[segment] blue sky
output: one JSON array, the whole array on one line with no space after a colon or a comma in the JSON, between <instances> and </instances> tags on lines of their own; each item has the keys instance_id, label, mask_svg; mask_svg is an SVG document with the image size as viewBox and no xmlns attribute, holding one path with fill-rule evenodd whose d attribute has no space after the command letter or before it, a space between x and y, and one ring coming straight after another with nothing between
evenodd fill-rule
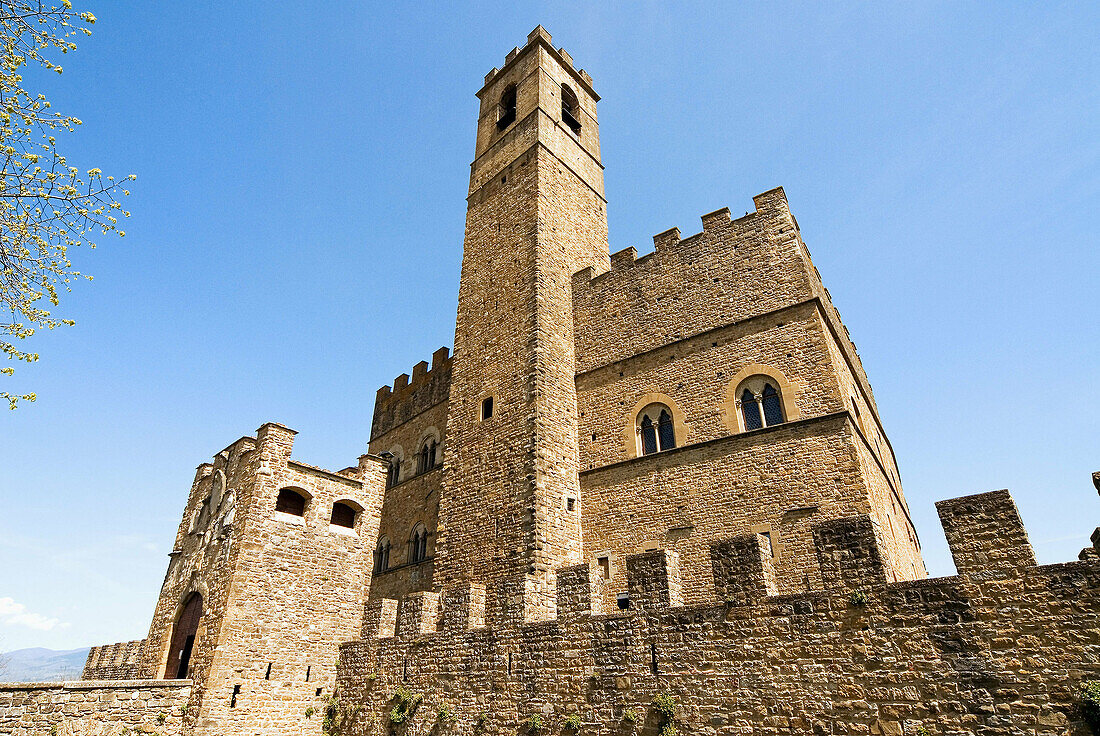
<instances>
[{"instance_id":1,"label":"blue sky","mask_svg":"<svg viewBox=\"0 0 1100 736\"><path fill-rule=\"evenodd\" d=\"M125 238L76 255L76 266L96 277L66 296L62 311L78 325L33 338L42 360L3 385L38 392L39 402L0 416L0 648L69 647L144 637L195 466L268 419L297 428L296 458L325 467L344 468L365 450L375 390L453 339L467 181L481 79L540 22L593 78L599 94L611 248L651 249L651 235L677 225L686 235L700 230L699 215L728 205L735 214L752 209L751 196L782 184L816 263L859 348L900 464L904 485L933 575L954 572L932 502L1008 486L1020 507L1041 562L1074 560L1100 517L1089 473L1100 468L1100 308L1096 275L1100 272L1100 5L1092 3L522 3L86 2L100 20L58 77L41 80L57 109L84 119L83 129L61 142L77 165L137 176Z\"/></svg>"}]
</instances>

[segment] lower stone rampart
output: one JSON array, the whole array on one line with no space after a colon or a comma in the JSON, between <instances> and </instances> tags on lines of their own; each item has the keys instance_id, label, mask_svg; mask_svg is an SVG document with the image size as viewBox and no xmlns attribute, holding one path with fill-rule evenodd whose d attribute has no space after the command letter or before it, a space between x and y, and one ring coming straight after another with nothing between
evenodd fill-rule
<instances>
[{"instance_id":1,"label":"lower stone rampart","mask_svg":"<svg viewBox=\"0 0 1100 736\"><path fill-rule=\"evenodd\" d=\"M336 734L421 736L442 732L512 736L517 734L654 735L670 722L684 735L753 734L1086 734L1077 708L1081 682L1100 677L1100 563L1094 554L1074 563L1037 566L1011 497L1002 491L941 503L939 509L960 574L951 577L890 583L879 550L879 527L866 515L819 523L813 533L824 591L777 596L763 545L752 535L717 542L712 548L715 588L725 600L682 607L675 552L650 552L628 558L629 609L615 615L594 615L588 566L560 569L556 620L518 625L484 619L469 595L447 593L434 620L426 620L423 594L403 601L375 601L368 604L363 640L342 646L336 700L329 713ZM673 697L671 719L653 701L664 693Z\"/></svg>"},{"instance_id":2,"label":"lower stone rampart","mask_svg":"<svg viewBox=\"0 0 1100 736\"><path fill-rule=\"evenodd\" d=\"M182 733L184 714L192 689L190 680L133 680L129 681L78 681L59 683L0 684L0 734L11 736L113 736L117 734L143 734L163 736L175 736Z\"/></svg>"},{"instance_id":3,"label":"lower stone rampart","mask_svg":"<svg viewBox=\"0 0 1100 736\"><path fill-rule=\"evenodd\" d=\"M152 677L154 673L148 672L143 656L145 639L91 647L82 675L81 680L134 680Z\"/></svg>"}]
</instances>

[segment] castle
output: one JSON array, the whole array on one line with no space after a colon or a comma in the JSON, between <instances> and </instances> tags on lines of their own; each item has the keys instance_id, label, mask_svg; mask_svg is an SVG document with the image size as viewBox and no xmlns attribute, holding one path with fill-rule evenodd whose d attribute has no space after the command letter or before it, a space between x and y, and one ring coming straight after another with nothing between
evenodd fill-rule
<instances>
[{"instance_id":1,"label":"castle","mask_svg":"<svg viewBox=\"0 0 1100 736\"><path fill-rule=\"evenodd\" d=\"M1012 500L1002 491L938 504L959 575L928 580L891 447L858 354L813 264L781 188L754 197L755 211L734 219L726 208L702 216L702 231L686 238L675 228L654 236L654 252L639 258L633 248L609 255L594 81L538 26L481 87L453 354L445 348L377 392L368 452L351 467L332 472L291 459L295 431L273 422L229 445L197 470L147 638L93 649L81 682L0 686L0 731L14 734L147 732L208 735L381 734L722 734L1084 733L1077 687L1100 672L1100 558L1092 547L1076 562L1038 567Z\"/></svg>"}]
</instances>

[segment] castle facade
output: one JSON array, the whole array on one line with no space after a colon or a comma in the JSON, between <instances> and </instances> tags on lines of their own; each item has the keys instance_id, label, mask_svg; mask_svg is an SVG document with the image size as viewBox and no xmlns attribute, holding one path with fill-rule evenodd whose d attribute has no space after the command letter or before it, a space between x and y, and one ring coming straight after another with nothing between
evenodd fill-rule
<instances>
[{"instance_id":1,"label":"castle facade","mask_svg":"<svg viewBox=\"0 0 1100 736\"><path fill-rule=\"evenodd\" d=\"M198 467L147 638L95 649L81 683L0 688L0 723L23 735L49 724L88 734L98 725L206 735L487 733L701 734L1083 733L1075 685L1100 671L1100 558L1090 547L1076 563L1038 567L1014 505L1005 491L959 499L938 506L959 575L928 580L894 455L858 354L814 266L782 188L754 196L755 211L736 218L725 208L702 216L701 232L684 238L676 228L655 235L653 252L639 258L633 248L609 255L596 93L592 78L539 26L481 86L454 343L377 392L368 452L343 471L323 470L292 459L293 430L270 422Z\"/></svg>"}]
</instances>

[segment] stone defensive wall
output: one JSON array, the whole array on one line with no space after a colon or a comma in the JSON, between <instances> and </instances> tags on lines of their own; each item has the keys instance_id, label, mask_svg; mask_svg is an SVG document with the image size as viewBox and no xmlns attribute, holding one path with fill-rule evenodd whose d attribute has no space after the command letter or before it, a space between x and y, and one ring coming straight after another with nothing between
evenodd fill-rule
<instances>
[{"instance_id":1,"label":"stone defensive wall","mask_svg":"<svg viewBox=\"0 0 1100 736\"><path fill-rule=\"evenodd\" d=\"M117 734L157 734L161 736L175 736L182 733L184 715L192 687L191 680L127 680L123 681L78 681L70 682L6 684L0 685L0 734L7 736L111 736Z\"/></svg>"},{"instance_id":2,"label":"stone defensive wall","mask_svg":"<svg viewBox=\"0 0 1100 736\"><path fill-rule=\"evenodd\" d=\"M146 666L143 658L145 639L91 647L82 675L81 680L133 680L144 679L154 673L146 672Z\"/></svg>"},{"instance_id":3,"label":"stone defensive wall","mask_svg":"<svg viewBox=\"0 0 1100 736\"><path fill-rule=\"evenodd\" d=\"M427 361L422 361L414 366L411 380L409 374L402 374L395 379L392 387L384 386L377 391L371 434L372 439L384 434L396 426L405 422L422 412L448 399L453 359L448 348L442 347L433 354L430 369Z\"/></svg>"},{"instance_id":4,"label":"stone defensive wall","mask_svg":"<svg viewBox=\"0 0 1100 736\"><path fill-rule=\"evenodd\" d=\"M702 216L703 232L682 239L678 227L653 236L655 251L639 258L634 247L612 253L610 270L599 274L589 267L573 275L573 304L578 374L687 337L814 297L809 256L801 246L796 223L781 187L753 197L756 211L733 220L727 207ZM628 342L620 338L624 333L632 336Z\"/></svg>"},{"instance_id":5,"label":"stone defensive wall","mask_svg":"<svg viewBox=\"0 0 1100 736\"><path fill-rule=\"evenodd\" d=\"M593 574L587 564L558 570L556 619L519 622L486 607L483 587L367 603L363 639L342 646L335 703L328 709L337 733L355 736L390 732L413 736L436 732L501 734L673 734L716 736L720 734L1086 734L1077 706L1081 683L1100 674L1100 559L1090 548L1078 562L1038 566L1015 506L1006 490L940 502L937 506L957 570L954 576L890 584L877 524L866 514L819 523L812 530L823 590L787 595L775 595L775 577L761 537L751 534L715 542L709 549L717 599L686 607L677 553L661 549L630 556L627 561L628 609L611 614L593 613Z\"/></svg>"}]
</instances>

